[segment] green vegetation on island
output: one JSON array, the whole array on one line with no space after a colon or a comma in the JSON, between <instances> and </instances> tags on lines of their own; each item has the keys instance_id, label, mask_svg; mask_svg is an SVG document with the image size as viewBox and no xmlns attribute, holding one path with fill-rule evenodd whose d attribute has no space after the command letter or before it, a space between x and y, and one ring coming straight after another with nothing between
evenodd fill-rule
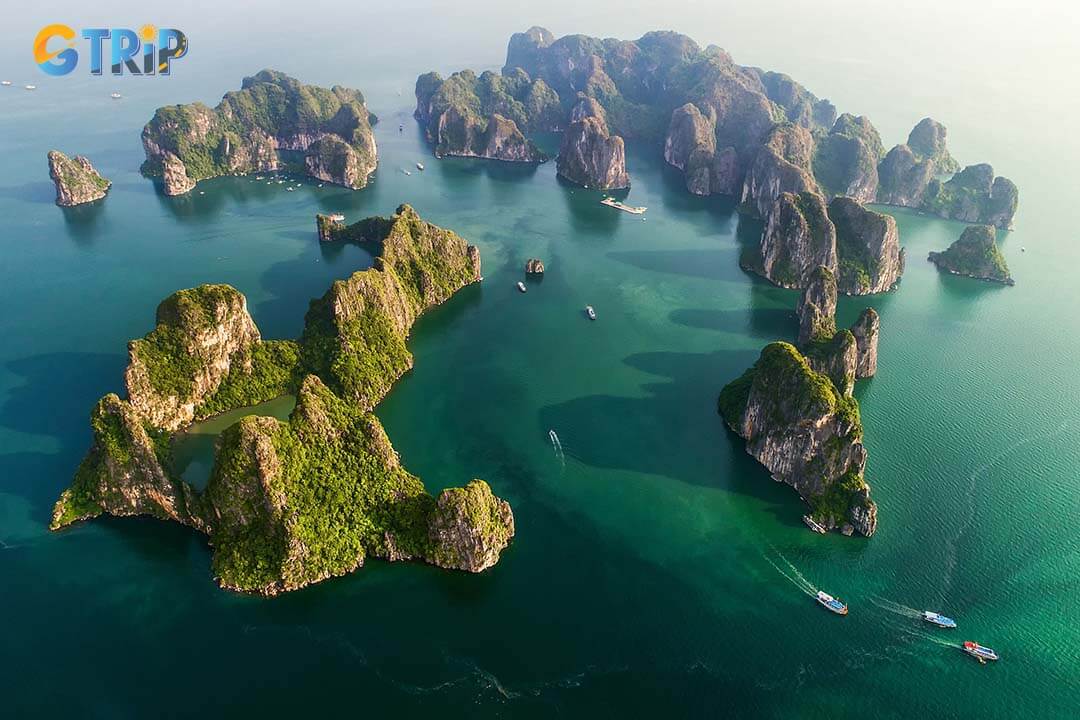
<instances>
[{"instance_id":1,"label":"green vegetation on island","mask_svg":"<svg viewBox=\"0 0 1080 720\"><path fill-rule=\"evenodd\" d=\"M993 226L985 225L974 225L966 228L958 239L946 251L929 253L928 259L941 269L953 274L1014 285L1008 266L996 243L996 232Z\"/></svg>"},{"instance_id":2,"label":"green vegetation on island","mask_svg":"<svg viewBox=\"0 0 1080 720\"><path fill-rule=\"evenodd\" d=\"M50 150L47 155L50 176L55 185L57 206L70 207L91 202L104 198L111 185L110 181L101 176L86 157L82 156L69 157L57 150Z\"/></svg>"},{"instance_id":3,"label":"green vegetation on island","mask_svg":"<svg viewBox=\"0 0 1080 720\"><path fill-rule=\"evenodd\" d=\"M371 127L377 120L364 105L364 96L357 90L336 86L330 89L306 85L278 71L265 70L244 79L241 90L227 93L214 109L200 103L160 107L141 133L146 159L142 168L144 175L163 178L166 194L175 195L189 191L199 180L218 176L277 170L283 165L278 152L284 150L305 153L305 170L315 178L357 189L365 186L377 163L377 151Z\"/></svg>"},{"instance_id":4,"label":"green vegetation on island","mask_svg":"<svg viewBox=\"0 0 1080 720\"><path fill-rule=\"evenodd\" d=\"M445 80L437 73L430 72L418 77L415 89L417 104L414 116L423 123L427 140L433 146L436 156L468 156L522 162L542 162L548 158L525 136L533 132L555 130L562 122L562 112L558 95L542 80L533 80L522 70L516 69L501 75L487 71L478 76L471 70L458 71Z\"/></svg>"},{"instance_id":5,"label":"green vegetation on island","mask_svg":"<svg viewBox=\"0 0 1080 720\"><path fill-rule=\"evenodd\" d=\"M837 389L830 377L813 369L805 356L789 342L774 342L764 348L755 364L741 376L724 387L718 399L718 409L728 426L746 440L747 451L772 472L775 478L793 487L810 506L810 515L825 528L841 527L847 534L855 530L868 537L876 530L876 506L869 498L869 488L862 476L867 455L862 443L863 431L857 401Z\"/></svg>"},{"instance_id":6,"label":"green vegetation on island","mask_svg":"<svg viewBox=\"0 0 1080 720\"><path fill-rule=\"evenodd\" d=\"M108 394L91 414L95 440L72 483L55 504L52 529L101 514L144 515L175 520L206 533L214 550L213 571L223 588L270 595L350 572L370 557L423 560L439 566L477 572L494 565L514 534L513 512L481 479L432 497L418 478L405 470L372 409L413 362L405 342L416 317L479 278L479 252L454 233L422 221L412 208L403 204L392 218L370 218L350 226L335 224L337 237L378 244L376 265L335 284L323 298L312 303L300 341L263 341L247 312L244 296L227 285L207 285L175 293L159 305L155 330L131 344L127 380L129 401ZM221 433L208 488L199 494L173 472L169 448L171 435L194 419L253 405L295 391L298 401L287 423L268 417L247 416Z\"/></svg>"}]
</instances>

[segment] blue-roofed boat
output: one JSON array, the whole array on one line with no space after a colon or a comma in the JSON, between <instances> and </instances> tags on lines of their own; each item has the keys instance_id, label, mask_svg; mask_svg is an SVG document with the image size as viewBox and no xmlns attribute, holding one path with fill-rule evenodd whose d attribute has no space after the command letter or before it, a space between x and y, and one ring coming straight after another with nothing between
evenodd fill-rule
<instances>
[{"instance_id":1,"label":"blue-roofed boat","mask_svg":"<svg viewBox=\"0 0 1080 720\"><path fill-rule=\"evenodd\" d=\"M964 641L962 648L964 652L976 658L982 665L989 661L997 661L999 658L998 654L992 649L981 645L973 641Z\"/></svg>"},{"instance_id":2,"label":"blue-roofed boat","mask_svg":"<svg viewBox=\"0 0 1080 720\"><path fill-rule=\"evenodd\" d=\"M923 619L932 624L945 628L953 629L957 627L955 620L931 611L923 611Z\"/></svg>"},{"instance_id":3,"label":"blue-roofed boat","mask_svg":"<svg viewBox=\"0 0 1080 720\"><path fill-rule=\"evenodd\" d=\"M844 603L830 595L822 591L818 591L816 597L817 602L830 611L839 615L846 615L848 612L848 608Z\"/></svg>"}]
</instances>

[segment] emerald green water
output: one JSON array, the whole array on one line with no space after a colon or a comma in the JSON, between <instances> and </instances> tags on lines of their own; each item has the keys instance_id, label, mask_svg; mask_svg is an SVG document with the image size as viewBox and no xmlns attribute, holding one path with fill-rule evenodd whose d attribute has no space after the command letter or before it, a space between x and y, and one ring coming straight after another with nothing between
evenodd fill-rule
<instances>
[{"instance_id":1,"label":"emerald green water","mask_svg":"<svg viewBox=\"0 0 1080 720\"><path fill-rule=\"evenodd\" d=\"M842 300L839 320L847 325L867 303L882 313L879 376L858 386L880 531L870 540L815 535L802 526L800 500L748 457L715 414L715 396L770 340L793 337L795 292L776 289L737 268L740 244L756 237L725 200L693 198L646 148L631 152L632 203L650 207L645 220L600 207L597 194L556 183L552 162L535 169L431 158L410 118L412 80L429 67L498 66L507 34L532 21L510 17L506 28L470 29L459 46L450 27L432 49L374 39L365 61L331 67L306 52L228 51L209 26L188 70L166 79L118 84L126 99L110 101L110 86L81 75L56 80L22 71L37 93L4 87L0 95L0 613L0 707L7 716L169 717L279 715L318 708L328 714L463 717L639 716L882 717L1072 717L1080 701L1079 410L1076 185L1057 170L1077 154L1074 140L1035 138L1014 107L1002 105L1003 121L987 126L981 86L945 99L929 91L910 111L827 62L791 68L716 28L694 36L730 46L737 58L788 71L841 106L870 114L891 146L925 113L945 121L961 162L990 160L1022 189L1017 229L1000 240L1018 285L1009 289L939 274L924 258L960 235L960 225L896 211L909 263L900 290L884 296ZM46 530L50 509L89 445L88 411L104 392L121 391L126 341L151 329L155 304L177 288L226 281L244 292L265 338L297 336L309 298L372 260L360 247L318 245L313 213L387 214L403 201L480 246L485 278L418 322L410 344L417 364L377 410L404 464L435 490L481 476L514 505L518 535L497 568L476 576L374 561L352 575L268 601L217 590L202 537L152 519L103 519L54 535ZM139 129L158 104L216 97L265 64L310 81L360 86L383 121L376 130L381 162L373 186L359 193L308 182L294 193L245 178L210 180L189 198L166 199L139 175ZM51 147L87 154L115 184L105 203L69 212L54 207L44 154ZM178 446L185 473L204 482L218 420ZM822 611L800 588L799 577L850 602L846 619ZM897 607L937 610L958 619L960 630L935 632ZM1003 661L982 668L954 646L967 638L995 647ZM523 295L513 286L529 256L544 258L548 272ZM607 27L552 27L633 36L647 28ZM213 46L242 66L226 73L213 63ZM291 402L285 398L262 411L281 416ZM333 50L334 57L357 58L353 46ZM556 431L565 454L555 453L548 430Z\"/></svg>"}]
</instances>

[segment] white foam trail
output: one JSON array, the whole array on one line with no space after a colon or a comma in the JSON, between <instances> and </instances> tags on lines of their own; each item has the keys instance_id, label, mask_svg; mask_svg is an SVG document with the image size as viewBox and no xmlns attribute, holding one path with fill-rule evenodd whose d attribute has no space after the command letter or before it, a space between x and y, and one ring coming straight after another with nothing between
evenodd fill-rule
<instances>
[{"instance_id":1,"label":"white foam trail","mask_svg":"<svg viewBox=\"0 0 1080 720\"><path fill-rule=\"evenodd\" d=\"M555 455L565 469L565 456L559 437L553 429L549 431L549 437L551 441Z\"/></svg>"},{"instance_id":2,"label":"white foam trail","mask_svg":"<svg viewBox=\"0 0 1080 720\"><path fill-rule=\"evenodd\" d=\"M956 649L962 646L958 643L947 640L939 636L914 627L898 627L897 628L902 633L911 637L931 642L940 646L952 648Z\"/></svg>"},{"instance_id":3,"label":"white foam trail","mask_svg":"<svg viewBox=\"0 0 1080 720\"><path fill-rule=\"evenodd\" d=\"M880 608L900 616L915 619L922 619L922 612L908 606L877 596L871 596L870 601Z\"/></svg>"},{"instance_id":4,"label":"white foam trail","mask_svg":"<svg viewBox=\"0 0 1080 720\"><path fill-rule=\"evenodd\" d=\"M790 582L803 593L810 597L815 597L817 590L802 577L802 582L789 574L782 569L767 556L764 556L765 560L780 574Z\"/></svg>"},{"instance_id":5,"label":"white foam trail","mask_svg":"<svg viewBox=\"0 0 1080 720\"><path fill-rule=\"evenodd\" d=\"M1050 434L1038 433L1024 437L1009 445L1006 449L972 471L970 475L966 496L966 513L962 521L954 524L957 530L953 538L945 543L944 554L946 563L943 592L946 597L951 588L955 570L958 564L958 554L957 545L972 525L976 512L975 502L978 496L978 480L981 475L1012 455L1022 447L1036 440L1048 441L1062 434L1070 424L1070 420L1066 419Z\"/></svg>"},{"instance_id":6,"label":"white foam trail","mask_svg":"<svg viewBox=\"0 0 1080 720\"><path fill-rule=\"evenodd\" d=\"M814 584L809 581L780 551L773 548L779 558L785 563L804 586L814 595L819 591Z\"/></svg>"}]
</instances>

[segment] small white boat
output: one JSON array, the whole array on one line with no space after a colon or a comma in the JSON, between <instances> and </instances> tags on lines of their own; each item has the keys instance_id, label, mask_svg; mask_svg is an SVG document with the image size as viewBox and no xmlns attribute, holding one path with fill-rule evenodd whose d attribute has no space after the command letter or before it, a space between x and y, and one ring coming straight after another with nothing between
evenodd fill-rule
<instances>
[{"instance_id":1,"label":"small white boat","mask_svg":"<svg viewBox=\"0 0 1080 720\"><path fill-rule=\"evenodd\" d=\"M826 534L828 530L809 515L804 515L802 519L807 526L815 532L822 534Z\"/></svg>"},{"instance_id":2,"label":"small white boat","mask_svg":"<svg viewBox=\"0 0 1080 720\"><path fill-rule=\"evenodd\" d=\"M952 619L935 612L928 611L924 611L922 615L924 620L939 627L952 629L957 627L956 621Z\"/></svg>"},{"instance_id":3,"label":"small white boat","mask_svg":"<svg viewBox=\"0 0 1080 720\"><path fill-rule=\"evenodd\" d=\"M520 281L519 280L516 284L519 291L523 293L527 292L527 289L524 283Z\"/></svg>"},{"instance_id":4,"label":"small white boat","mask_svg":"<svg viewBox=\"0 0 1080 720\"><path fill-rule=\"evenodd\" d=\"M402 173L407 176L411 176L411 172L405 169L402 169Z\"/></svg>"},{"instance_id":5,"label":"small white boat","mask_svg":"<svg viewBox=\"0 0 1080 720\"><path fill-rule=\"evenodd\" d=\"M30 84L28 84L23 87L27 90L35 90L37 89L36 85Z\"/></svg>"},{"instance_id":6,"label":"small white boat","mask_svg":"<svg viewBox=\"0 0 1080 720\"><path fill-rule=\"evenodd\" d=\"M4 81L0 81L0 85L5 86L11 86L13 81L5 80Z\"/></svg>"},{"instance_id":7,"label":"small white boat","mask_svg":"<svg viewBox=\"0 0 1080 720\"><path fill-rule=\"evenodd\" d=\"M118 92L114 92L109 95L113 99L121 99L122 95Z\"/></svg>"},{"instance_id":8,"label":"small white boat","mask_svg":"<svg viewBox=\"0 0 1080 720\"><path fill-rule=\"evenodd\" d=\"M424 169L425 169L423 164L417 161L416 166L419 171L424 171Z\"/></svg>"},{"instance_id":9,"label":"small white boat","mask_svg":"<svg viewBox=\"0 0 1080 720\"><path fill-rule=\"evenodd\" d=\"M586 306L585 310L586 314L590 320L596 320L597 316L594 308L590 305L591 306Z\"/></svg>"},{"instance_id":10,"label":"small white boat","mask_svg":"<svg viewBox=\"0 0 1080 720\"><path fill-rule=\"evenodd\" d=\"M292 192L295 191L295 188L293 187L288 187L287 186L286 191Z\"/></svg>"},{"instance_id":11,"label":"small white boat","mask_svg":"<svg viewBox=\"0 0 1080 720\"><path fill-rule=\"evenodd\" d=\"M973 641L965 641L962 646L963 651L975 658L982 664L986 664L987 661L997 661L999 658L998 654L992 649L981 645Z\"/></svg>"},{"instance_id":12,"label":"small white boat","mask_svg":"<svg viewBox=\"0 0 1080 720\"><path fill-rule=\"evenodd\" d=\"M1026 247L1021 246L1021 252L1026 252Z\"/></svg>"},{"instance_id":13,"label":"small white boat","mask_svg":"<svg viewBox=\"0 0 1080 720\"><path fill-rule=\"evenodd\" d=\"M317 186L320 188L324 187L324 185L325 184L321 183Z\"/></svg>"},{"instance_id":14,"label":"small white boat","mask_svg":"<svg viewBox=\"0 0 1080 720\"><path fill-rule=\"evenodd\" d=\"M841 601L822 591L818 591L815 600L821 605L833 613L840 615L845 615L849 612L847 606Z\"/></svg>"}]
</instances>

